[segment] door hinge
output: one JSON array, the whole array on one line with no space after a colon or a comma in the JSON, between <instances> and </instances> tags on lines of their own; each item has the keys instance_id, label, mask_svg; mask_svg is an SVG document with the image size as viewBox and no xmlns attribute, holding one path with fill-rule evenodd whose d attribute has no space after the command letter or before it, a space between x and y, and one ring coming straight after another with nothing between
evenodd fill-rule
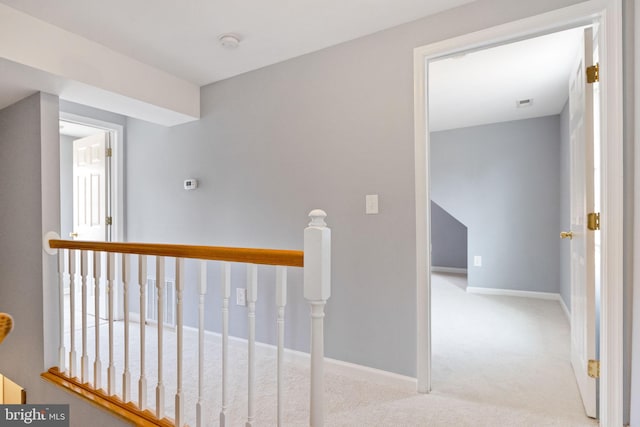
<instances>
[{"instance_id":1,"label":"door hinge","mask_svg":"<svg viewBox=\"0 0 640 427\"><path fill-rule=\"evenodd\" d=\"M106 217L106 225L112 225L113 220L111 216L107 216L109 217Z\"/></svg>"},{"instance_id":2,"label":"door hinge","mask_svg":"<svg viewBox=\"0 0 640 427\"><path fill-rule=\"evenodd\" d=\"M588 362L588 376L592 378L599 378L600 376L600 362L597 360L590 359Z\"/></svg>"},{"instance_id":3,"label":"door hinge","mask_svg":"<svg viewBox=\"0 0 640 427\"><path fill-rule=\"evenodd\" d=\"M107 148L106 151L106 157L111 158L112 156L112 148Z\"/></svg>"},{"instance_id":4,"label":"door hinge","mask_svg":"<svg viewBox=\"0 0 640 427\"><path fill-rule=\"evenodd\" d=\"M587 226L589 230L595 231L600 230L600 213L589 213L587 216Z\"/></svg>"},{"instance_id":5,"label":"door hinge","mask_svg":"<svg viewBox=\"0 0 640 427\"><path fill-rule=\"evenodd\" d=\"M592 83L599 82L599 63L595 63L597 64L587 67L586 71L587 77L587 83Z\"/></svg>"}]
</instances>

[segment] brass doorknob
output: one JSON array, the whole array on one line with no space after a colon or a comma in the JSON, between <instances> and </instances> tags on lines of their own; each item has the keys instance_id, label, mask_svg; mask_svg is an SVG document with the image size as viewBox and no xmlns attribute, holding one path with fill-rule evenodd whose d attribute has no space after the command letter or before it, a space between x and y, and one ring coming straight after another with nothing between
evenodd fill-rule
<instances>
[{"instance_id":1,"label":"brass doorknob","mask_svg":"<svg viewBox=\"0 0 640 427\"><path fill-rule=\"evenodd\" d=\"M69 233L69 235L71 238L75 238L78 237L78 233L76 232L73 232Z\"/></svg>"},{"instance_id":2,"label":"brass doorknob","mask_svg":"<svg viewBox=\"0 0 640 427\"><path fill-rule=\"evenodd\" d=\"M573 233L571 231L567 232L564 232L564 231L560 233L560 237L563 239L568 238L571 240L573 237Z\"/></svg>"}]
</instances>

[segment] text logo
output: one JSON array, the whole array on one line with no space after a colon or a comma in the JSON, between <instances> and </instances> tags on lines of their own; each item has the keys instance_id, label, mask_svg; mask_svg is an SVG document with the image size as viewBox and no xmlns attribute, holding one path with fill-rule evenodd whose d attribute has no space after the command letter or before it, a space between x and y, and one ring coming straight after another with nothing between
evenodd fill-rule
<instances>
[{"instance_id":1,"label":"text logo","mask_svg":"<svg viewBox=\"0 0 640 427\"><path fill-rule=\"evenodd\" d=\"M0 427L25 426L60 427L69 427L69 404L63 404L61 405L0 405Z\"/></svg>"}]
</instances>

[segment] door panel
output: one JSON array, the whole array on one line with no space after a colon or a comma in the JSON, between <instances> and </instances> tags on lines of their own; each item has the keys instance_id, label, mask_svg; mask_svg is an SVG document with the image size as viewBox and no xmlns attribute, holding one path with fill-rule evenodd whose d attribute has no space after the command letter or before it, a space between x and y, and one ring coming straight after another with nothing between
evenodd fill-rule
<instances>
[{"instance_id":1,"label":"door panel","mask_svg":"<svg viewBox=\"0 0 640 427\"><path fill-rule=\"evenodd\" d=\"M571 244L571 360L586 412L589 417L597 417L596 398L596 379L588 376L588 361L596 358L595 291L594 232L587 229L587 213L594 212L593 129L593 89L586 81L586 67L593 64L593 41L592 28L585 29L584 40L574 66L570 82L570 126L571 162L570 166L571 228L572 235Z\"/></svg>"},{"instance_id":2,"label":"door panel","mask_svg":"<svg viewBox=\"0 0 640 427\"><path fill-rule=\"evenodd\" d=\"M73 141L73 227L74 237L79 240L98 241L103 241L107 239L107 226L106 222L107 208L106 154L106 131Z\"/></svg>"}]
</instances>

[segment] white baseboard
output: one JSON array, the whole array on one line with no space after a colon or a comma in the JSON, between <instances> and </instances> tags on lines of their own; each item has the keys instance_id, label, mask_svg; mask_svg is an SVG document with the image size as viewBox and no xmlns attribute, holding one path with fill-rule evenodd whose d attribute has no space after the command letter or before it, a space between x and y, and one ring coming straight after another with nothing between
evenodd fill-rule
<instances>
[{"instance_id":1,"label":"white baseboard","mask_svg":"<svg viewBox=\"0 0 640 427\"><path fill-rule=\"evenodd\" d=\"M569 310L561 296L559 299L559 301L564 313L565 313L567 319L571 324L571 315Z\"/></svg>"},{"instance_id":2,"label":"white baseboard","mask_svg":"<svg viewBox=\"0 0 640 427\"><path fill-rule=\"evenodd\" d=\"M564 301L559 293L558 293L527 291L511 290L495 288L467 287L466 289L469 293L489 295L506 296L511 296L540 299L549 300L556 300L560 305L569 323L571 323L571 317L570 312Z\"/></svg>"},{"instance_id":3,"label":"white baseboard","mask_svg":"<svg viewBox=\"0 0 640 427\"><path fill-rule=\"evenodd\" d=\"M415 378L391 372L352 363L325 357L325 371L335 374L347 376L352 379L372 382L378 384L385 385L389 385L400 388L405 388L409 391L416 391L417 381ZM294 363L310 363L310 357L309 353L299 351L291 349L285 348L284 351L285 362ZM256 341L256 347L265 349L270 351L277 352L277 346ZM247 339L233 336L229 336L229 341L245 345L247 344ZM222 338L220 333L205 330L205 334L213 336L217 338ZM197 328L189 326L184 326L184 328L197 332Z\"/></svg>"},{"instance_id":4,"label":"white baseboard","mask_svg":"<svg viewBox=\"0 0 640 427\"><path fill-rule=\"evenodd\" d=\"M467 269L465 268L443 267L436 266L432 266L431 268L431 272L440 273L465 274L464 275L468 274L467 273Z\"/></svg>"},{"instance_id":5,"label":"white baseboard","mask_svg":"<svg viewBox=\"0 0 640 427\"><path fill-rule=\"evenodd\" d=\"M469 286L465 289L470 293L488 295L511 296L531 298L551 300L561 300L560 294L558 293L543 292L527 291L493 288L473 287Z\"/></svg>"}]
</instances>

